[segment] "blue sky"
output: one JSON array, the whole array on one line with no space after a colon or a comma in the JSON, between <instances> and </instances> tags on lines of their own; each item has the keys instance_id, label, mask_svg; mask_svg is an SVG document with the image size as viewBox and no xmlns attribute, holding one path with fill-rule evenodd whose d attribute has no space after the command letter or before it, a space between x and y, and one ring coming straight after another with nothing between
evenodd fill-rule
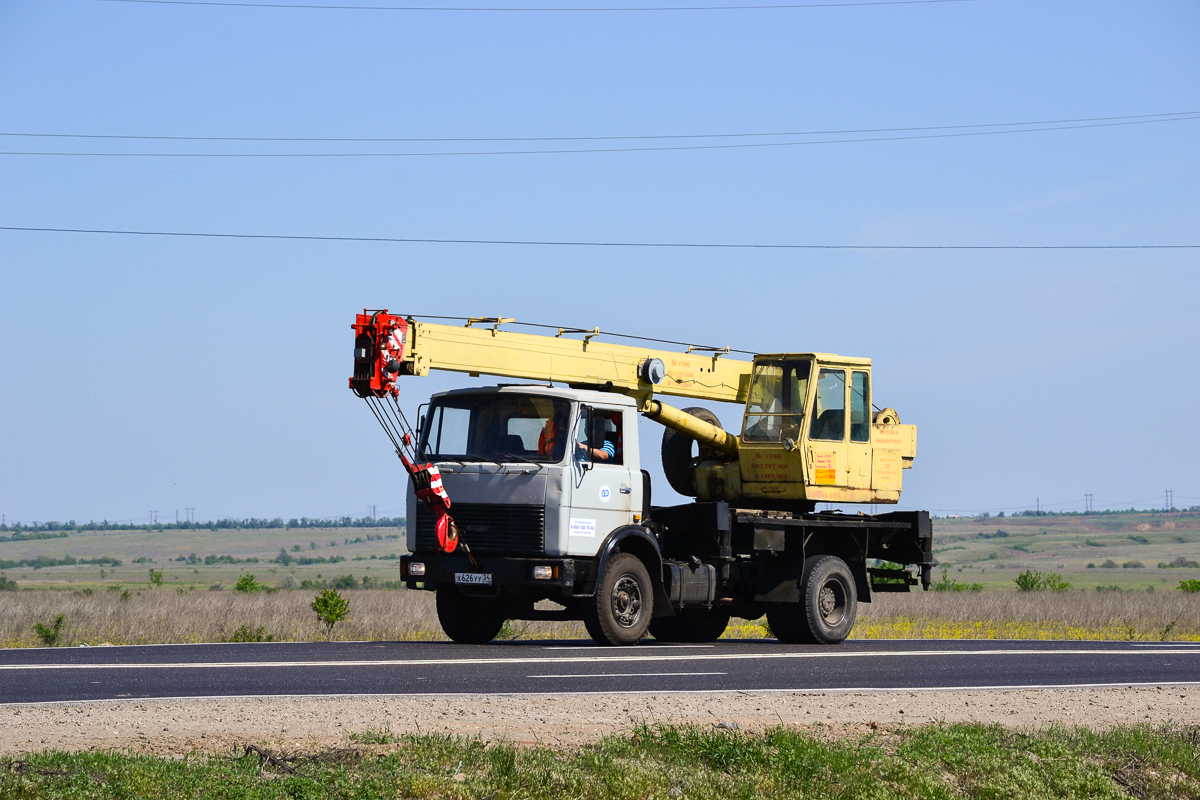
<instances>
[{"instance_id":1,"label":"blue sky","mask_svg":"<svg viewBox=\"0 0 1200 800\"><path fill-rule=\"evenodd\" d=\"M1174 488L1176 505L1200 504L1196 301L1200 250L971 251L639 249L197 239L0 231L0 511L10 520L167 518L191 505L200 517L402 513L403 475L375 422L348 389L353 314L366 306L416 314L497 315L773 352L823 350L875 359L875 399L919 426L918 461L906 477L903 506L944 513L1081 507L1089 491L1097 507L1161 506L1164 488ZM1193 2L987 0L833 8L608 13L276 9L71 0L0 0L0 132L201 136L467 138L703 134L963 125L1200 111L1200 6ZM0 155L0 226L417 238L900 245L1200 244L1200 120L1031 133L759 148L610 153L362 158L142 158ZM219 143L0 137L4 152L401 152L488 149L496 145ZM408 381L404 400L412 408L434 391L489 381L445 376ZM644 459L657 462L657 427L643 421ZM739 408L714 407L729 427L739 427Z\"/></svg>"}]
</instances>

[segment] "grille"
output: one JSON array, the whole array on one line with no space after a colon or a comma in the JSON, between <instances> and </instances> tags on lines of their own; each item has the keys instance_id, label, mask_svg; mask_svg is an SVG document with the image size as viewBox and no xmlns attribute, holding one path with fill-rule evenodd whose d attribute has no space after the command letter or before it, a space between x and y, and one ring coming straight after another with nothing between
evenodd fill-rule
<instances>
[{"instance_id":1,"label":"grille","mask_svg":"<svg viewBox=\"0 0 1200 800\"><path fill-rule=\"evenodd\" d=\"M529 505L452 503L450 514L461 530L461 537L475 554L544 555L544 506ZM432 515L418 503L416 525L416 552L422 552L437 549Z\"/></svg>"}]
</instances>

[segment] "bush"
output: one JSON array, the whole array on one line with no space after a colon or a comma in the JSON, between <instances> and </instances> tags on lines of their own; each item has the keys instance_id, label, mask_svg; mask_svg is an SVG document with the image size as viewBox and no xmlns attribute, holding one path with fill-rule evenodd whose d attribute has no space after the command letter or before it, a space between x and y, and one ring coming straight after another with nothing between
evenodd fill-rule
<instances>
[{"instance_id":1,"label":"bush","mask_svg":"<svg viewBox=\"0 0 1200 800\"><path fill-rule=\"evenodd\" d=\"M159 570L149 569L149 582L156 588L160 588L163 584L163 571Z\"/></svg>"},{"instance_id":2,"label":"bush","mask_svg":"<svg viewBox=\"0 0 1200 800\"><path fill-rule=\"evenodd\" d=\"M1036 591L1042 589L1042 577L1040 573L1030 570L1026 570L1014 578L1014 582L1017 586L1018 590L1023 592Z\"/></svg>"},{"instance_id":3,"label":"bush","mask_svg":"<svg viewBox=\"0 0 1200 800\"><path fill-rule=\"evenodd\" d=\"M62 637L62 631L65 620L65 614L58 614L50 626L40 623L34 624L34 632L43 646L50 647L58 646Z\"/></svg>"},{"instance_id":4,"label":"bush","mask_svg":"<svg viewBox=\"0 0 1200 800\"><path fill-rule=\"evenodd\" d=\"M1187 559L1180 555L1170 562L1159 562L1159 568L1200 568L1200 562Z\"/></svg>"},{"instance_id":5,"label":"bush","mask_svg":"<svg viewBox=\"0 0 1200 800\"><path fill-rule=\"evenodd\" d=\"M1181 581L1178 588L1182 591L1192 593L1200 592L1200 580L1194 579L1186 580Z\"/></svg>"},{"instance_id":6,"label":"bush","mask_svg":"<svg viewBox=\"0 0 1200 800\"><path fill-rule=\"evenodd\" d=\"M1109 569L1113 568L1117 568L1117 563L1111 559L1107 559L1099 567Z\"/></svg>"},{"instance_id":7,"label":"bush","mask_svg":"<svg viewBox=\"0 0 1200 800\"><path fill-rule=\"evenodd\" d=\"M1143 568L1144 564L1138 560L1131 560L1123 563L1122 568L1130 569L1131 568Z\"/></svg>"},{"instance_id":8,"label":"bush","mask_svg":"<svg viewBox=\"0 0 1200 800\"><path fill-rule=\"evenodd\" d=\"M931 584L931 590L939 592L947 592L982 591L983 585L978 583L969 584L949 578L947 569L943 568L941 578L937 581Z\"/></svg>"},{"instance_id":9,"label":"bush","mask_svg":"<svg viewBox=\"0 0 1200 800\"><path fill-rule=\"evenodd\" d=\"M257 628L252 628L247 624L243 624L229 637L222 641L240 643L249 642L270 642L274 640L273 635L265 633L265 628L261 626Z\"/></svg>"},{"instance_id":10,"label":"bush","mask_svg":"<svg viewBox=\"0 0 1200 800\"><path fill-rule=\"evenodd\" d=\"M349 603L334 589L326 589L314 599L311 607L321 622L327 626L327 637L331 636L334 625L347 617L349 610Z\"/></svg>"},{"instance_id":11,"label":"bush","mask_svg":"<svg viewBox=\"0 0 1200 800\"><path fill-rule=\"evenodd\" d=\"M1044 574L1027 569L1014 579L1019 591L1025 592L1047 590L1058 592L1066 591L1071 588L1071 584L1063 580L1060 573L1048 573Z\"/></svg>"},{"instance_id":12,"label":"bush","mask_svg":"<svg viewBox=\"0 0 1200 800\"><path fill-rule=\"evenodd\" d=\"M18 587L17 582L7 579L6 575L0 572L0 591L16 591Z\"/></svg>"},{"instance_id":13,"label":"bush","mask_svg":"<svg viewBox=\"0 0 1200 800\"><path fill-rule=\"evenodd\" d=\"M256 593L262 591L264 587L258 583L254 574L248 573L244 573L238 579L234 587L234 591L245 593Z\"/></svg>"}]
</instances>

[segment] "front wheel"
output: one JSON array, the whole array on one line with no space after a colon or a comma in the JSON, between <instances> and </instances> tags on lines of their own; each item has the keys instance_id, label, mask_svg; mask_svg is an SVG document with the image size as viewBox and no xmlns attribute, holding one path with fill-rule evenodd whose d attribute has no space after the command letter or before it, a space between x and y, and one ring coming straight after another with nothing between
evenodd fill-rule
<instances>
[{"instance_id":1,"label":"front wheel","mask_svg":"<svg viewBox=\"0 0 1200 800\"><path fill-rule=\"evenodd\" d=\"M653 613L653 586L646 568L638 558L628 553L617 553L606 563L603 575L598 583L595 596L585 609L584 621L587 631L598 644L616 646L633 645L640 641L645 634Z\"/></svg>"},{"instance_id":2,"label":"front wheel","mask_svg":"<svg viewBox=\"0 0 1200 800\"><path fill-rule=\"evenodd\" d=\"M440 625L447 636L454 642L466 644L483 644L492 640L501 630L505 621L498 609L497 599L465 596L456 586L438 587L436 594L436 609Z\"/></svg>"}]
</instances>

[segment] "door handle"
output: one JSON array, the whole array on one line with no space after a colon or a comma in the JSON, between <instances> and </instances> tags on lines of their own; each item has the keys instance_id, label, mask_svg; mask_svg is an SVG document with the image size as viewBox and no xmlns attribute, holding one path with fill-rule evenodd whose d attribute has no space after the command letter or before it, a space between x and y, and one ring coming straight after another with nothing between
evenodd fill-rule
<instances>
[{"instance_id":1,"label":"door handle","mask_svg":"<svg viewBox=\"0 0 1200 800\"><path fill-rule=\"evenodd\" d=\"M623 494L631 494L633 490L631 487L620 487L619 492Z\"/></svg>"}]
</instances>

